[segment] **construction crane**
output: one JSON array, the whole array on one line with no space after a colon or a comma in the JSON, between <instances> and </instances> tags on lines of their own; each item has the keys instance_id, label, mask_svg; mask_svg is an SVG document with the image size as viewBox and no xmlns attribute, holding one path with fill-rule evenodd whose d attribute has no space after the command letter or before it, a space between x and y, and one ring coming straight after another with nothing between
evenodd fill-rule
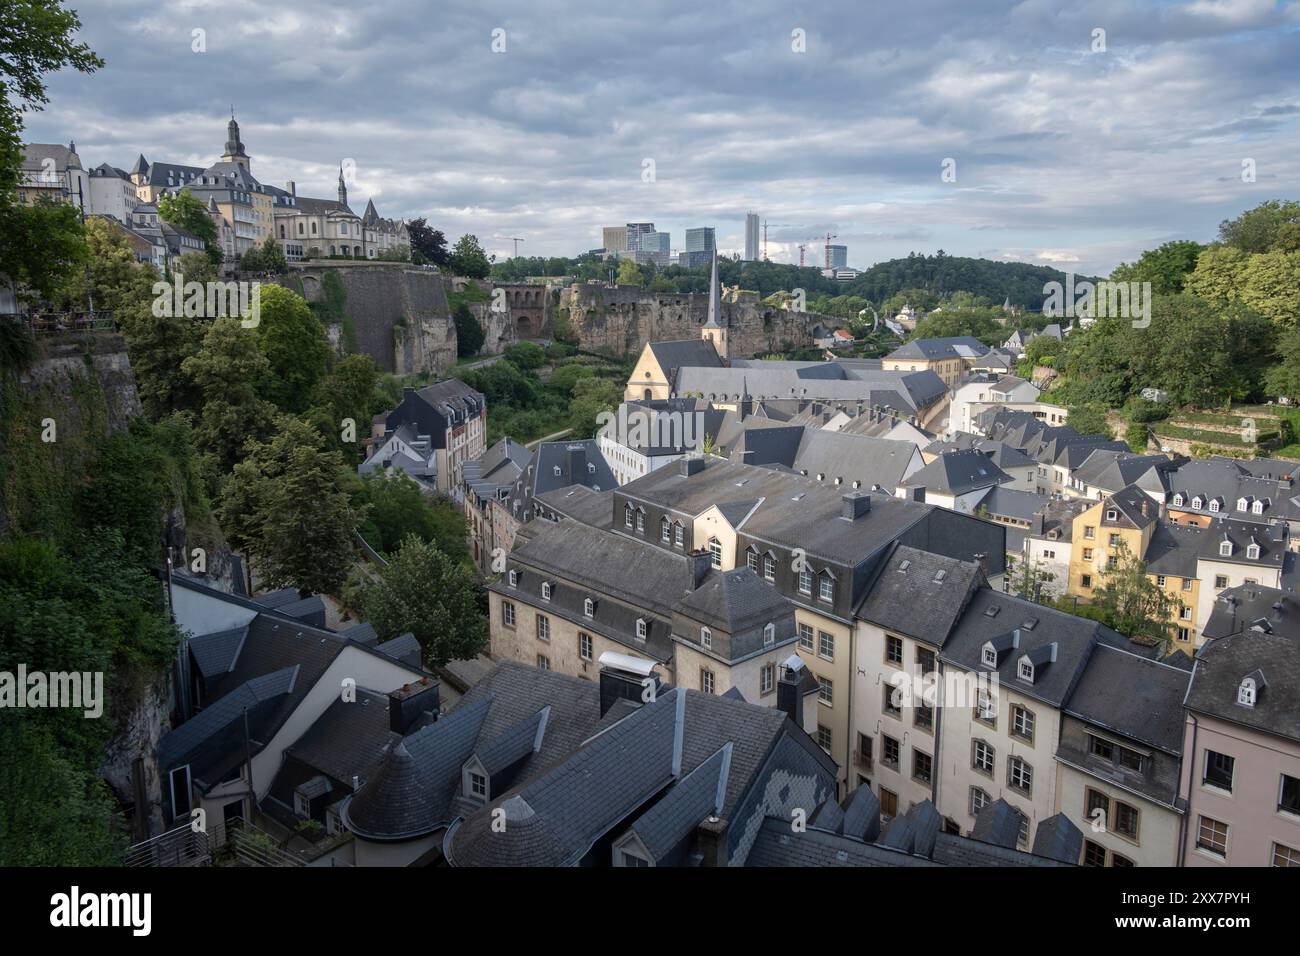
<instances>
[{"instance_id":1,"label":"construction crane","mask_svg":"<svg viewBox=\"0 0 1300 956\"><path fill-rule=\"evenodd\" d=\"M762 225L763 233L762 246L763 244L762 255L763 261L770 261L767 253L768 237L768 231L769 225L775 228L796 228L795 224L785 224L781 223L771 224L765 219Z\"/></svg>"},{"instance_id":2,"label":"construction crane","mask_svg":"<svg viewBox=\"0 0 1300 956\"><path fill-rule=\"evenodd\" d=\"M831 240L838 237L836 234L831 234L828 232L825 237L825 251L824 268L829 271L832 267L831 248Z\"/></svg>"},{"instance_id":3,"label":"construction crane","mask_svg":"<svg viewBox=\"0 0 1300 956\"><path fill-rule=\"evenodd\" d=\"M496 236L493 238L505 241L512 241L514 244L514 251L513 258L518 258L518 243L526 240L522 237L510 237Z\"/></svg>"}]
</instances>

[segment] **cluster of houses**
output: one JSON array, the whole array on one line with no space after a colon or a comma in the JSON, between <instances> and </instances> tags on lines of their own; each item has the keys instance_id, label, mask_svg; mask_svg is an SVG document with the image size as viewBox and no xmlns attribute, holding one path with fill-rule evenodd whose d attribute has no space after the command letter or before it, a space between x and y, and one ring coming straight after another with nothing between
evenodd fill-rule
<instances>
[{"instance_id":1,"label":"cluster of houses","mask_svg":"<svg viewBox=\"0 0 1300 956\"><path fill-rule=\"evenodd\" d=\"M73 204L83 215L105 217L127 236L139 261L152 263L160 269L174 267L182 254L205 249L200 237L159 217L158 201L187 191L203 204L216 229L217 243L225 260L232 263L252 248L274 238L289 261L325 257L377 260L410 246L404 222L379 216L371 199L360 216L350 207L344 169L340 166L336 198L300 197L294 182L286 182L282 188L256 179L236 120L232 114L221 158L207 167L149 160L141 153L129 170L106 163L85 168L74 143L25 145L17 193L20 202L54 201Z\"/></svg>"},{"instance_id":2,"label":"cluster of houses","mask_svg":"<svg viewBox=\"0 0 1300 956\"><path fill-rule=\"evenodd\" d=\"M319 865L874 866L1259 866L1300 864L1300 604L1292 591L1295 463L1137 455L1101 436L1079 435L976 342L928 342L882 362L762 363L727 358L727 329L714 305L699 340L648 344L632 373L622 408L593 440L486 445L486 399L457 379L406 391L397 409L376 417L363 473L401 472L464 508L474 559L487 582L490 646L487 656L427 671L411 635L378 635L365 623L330 631L317 599L222 594L183 574L172 577L172 608L187 636L175 727L159 744L166 823L202 807L210 820L257 825ZM1126 554L1138 557L1177 610L1166 640L1122 634L1040 600L1071 594L1086 602Z\"/></svg>"}]
</instances>

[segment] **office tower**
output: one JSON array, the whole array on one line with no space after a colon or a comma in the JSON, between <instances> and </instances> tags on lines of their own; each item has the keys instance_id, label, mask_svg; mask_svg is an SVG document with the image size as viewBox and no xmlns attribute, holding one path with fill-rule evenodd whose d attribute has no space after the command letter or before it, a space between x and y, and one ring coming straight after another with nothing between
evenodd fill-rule
<instances>
[{"instance_id":1,"label":"office tower","mask_svg":"<svg viewBox=\"0 0 1300 956\"><path fill-rule=\"evenodd\" d=\"M747 213L745 223L745 261L757 261L760 257L760 226L758 213Z\"/></svg>"},{"instance_id":2,"label":"office tower","mask_svg":"<svg viewBox=\"0 0 1300 956\"><path fill-rule=\"evenodd\" d=\"M833 269L842 269L847 268L847 246L833 244L829 246L830 251L831 263L830 267Z\"/></svg>"}]
</instances>

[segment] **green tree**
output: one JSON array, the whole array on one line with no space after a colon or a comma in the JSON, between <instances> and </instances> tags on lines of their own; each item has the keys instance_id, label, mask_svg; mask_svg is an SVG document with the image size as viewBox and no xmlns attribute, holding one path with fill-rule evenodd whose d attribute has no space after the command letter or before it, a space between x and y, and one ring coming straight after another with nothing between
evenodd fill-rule
<instances>
[{"instance_id":1,"label":"green tree","mask_svg":"<svg viewBox=\"0 0 1300 956\"><path fill-rule=\"evenodd\" d=\"M216 319L210 324L199 349L182 363L182 370L197 390L202 408L196 428L196 442L201 451L213 458L220 472L225 473L241 458L247 442L265 437L271 430L275 408L258 395L257 384L269 375L270 363L259 348L255 331L242 327L240 318L229 316Z\"/></svg>"},{"instance_id":2,"label":"green tree","mask_svg":"<svg viewBox=\"0 0 1300 956\"><path fill-rule=\"evenodd\" d=\"M77 14L55 0L14 0L0 5L0 273L21 287L29 287L37 296L49 298L69 268L81 262L84 256L76 210L68 205L26 207L17 201L16 189L21 169L23 115L43 109L48 100L45 75L68 67L87 74L103 66L103 61L85 44L72 38L81 25Z\"/></svg>"},{"instance_id":3,"label":"green tree","mask_svg":"<svg viewBox=\"0 0 1300 956\"><path fill-rule=\"evenodd\" d=\"M340 480L347 473L340 453L324 449L324 439L315 429L288 415L277 419L277 432L270 442L249 444L246 455L223 484L218 516L230 542L250 555L255 571L269 588L292 587L312 593L337 593L353 561L353 535L364 515L354 507Z\"/></svg>"},{"instance_id":4,"label":"green tree","mask_svg":"<svg viewBox=\"0 0 1300 956\"><path fill-rule=\"evenodd\" d=\"M1263 253L1278 247L1280 240L1294 234L1294 226L1300 223L1300 202L1271 200L1244 212L1234 219L1222 222L1219 228L1219 237L1221 241L1246 253Z\"/></svg>"},{"instance_id":5,"label":"green tree","mask_svg":"<svg viewBox=\"0 0 1300 956\"><path fill-rule=\"evenodd\" d=\"M1199 254L1196 268L1184 278L1184 291L1212 301L1226 301L1237 298L1244 283L1243 274L1248 261L1248 254L1234 246L1209 246Z\"/></svg>"},{"instance_id":6,"label":"green tree","mask_svg":"<svg viewBox=\"0 0 1300 956\"><path fill-rule=\"evenodd\" d=\"M622 258L619 262L616 280L617 284L639 287L643 286L643 278L642 273L636 262L632 259Z\"/></svg>"},{"instance_id":7,"label":"green tree","mask_svg":"<svg viewBox=\"0 0 1300 956\"><path fill-rule=\"evenodd\" d=\"M1169 596L1148 574L1147 563L1121 543L1115 554L1116 566L1103 571L1091 605L1108 625L1126 636L1163 642L1167 649L1172 637L1174 616L1182 606L1181 602Z\"/></svg>"},{"instance_id":8,"label":"green tree","mask_svg":"<svg viewBox=\"0 0 1300 956\"><path fill-rule=\"evenodd\" d=\"M467 357L476 355L482 347L486 336L481 326L465 302L459 302L453 313L453 317L457 335L457 352L459 357Z\"/></svg>"},{"instance_id":9,"label":"green tree","mask_svg":"<svg viewBox=\"0 0 1300 956\"><path fill-rule=\"evenodd\" d=\"M253 246L242 255L239 261L239 270L247 272L257 272L282 273L287 271L287 262L281 246L273 237L267 237L262 244Z\"/></svg>"},{"instance_id":10,"label":"green tree","mask_svg":"<svg viewBox=\"0 0 1300 956\"><path fill-rule=\"evenodd\" d=\"M1067 424L1075 429L1081 434L1088 435L1105 435L1108 439L1114 436L1107 420L1107 409L1100 405L1087 404L1074 406L1068 409Z\"/></svg>"},{"instance_id":11,"label":"green tree","mask_svg":"<svg viewBox=\"0 0 1300 956\"><path fill-rule=\"evenodd\" d=\"M476 236L467 233L458 239L449 257L448 267L454 275L480 279L488 278L491 271L491 261L482 248Z\"/></svg>"},{"instance_id":12,"label":"green tree","mask_svg":"<svg viewBox=\"0 0 1300 956\"><path fill-rule=\"evenodd\" d=\"M259 345L269 364L269 368L261 383L260 392L283 411L302 412L308 405L313 388L325 374L330 351L324 328L301 296L291 290L272 284L264 284L261 288L260 321L256 329Z\"/></svg>"},{"instance_id":13,"label":"green tree","mask_svg":"<svg viewBox=\"0 0 1300 956\"><path fill-rule=\"evenodd\" d=\"M1281 361L1267 372L1266 383L1269 390L1273 395L1289 398L1294 402L1300 402L1300 329L1292 328L1282 333L1278 341L1278 353Z\"/></svg>"},{"instance_id":14,"label":"green tree","mask_svg":"<svg viewBox=\"0 0 1300 956\"><path fill-rule=\"evenodd\" d=\"M478 585L473 571L442 552L432 544L410 534L401 544L399 549L377 579L364 588L361 597L362 610L383 641L411 632L420 644L425 666L440 667L452 660L471 659L487 649L487 622L478 605Z\"/></svg>"},{"instance_id":15,"label":"green tree","mask_svg":"<svg viewBox=\"0 0 1300 956\"><path fill-rule=\"evenodd\" d=\"M220 264L223 258L223 254L218 244L218 237L216 225L203 202L193 196L189 188L184 188L176 195L164 195L159 198L157 205L160 218L172 225L184 229L204 240L207 258L214 267ZM187 273L187 281L191 280Z\"/></svg>"},{"instance_id":16,"label":"green tree","mask_svg":"<svg viewBox=\"0 0 1300 956\"><path fill-rule=\"evenodd\" d=\"M1300 324L1300 252L1287 252L1277 250L1252 255L1242 271L1243 284L1238 295L1242 302L1278 325L1292 327Z\"/></svg>"},{"instance_id":17,"label":"green tree","mask_svg":"<svg viewBox=\"0 0 1300 956\"><path fill-rule=\"evenodd\" d=\"M421 217L407 222L407 228L411 246L412 261L418 264L427 263L439 266L447 266L449 258L445 236L441 231L429 227L425 218Z\"/></svg>"},{"instance_id":18,"label":"green tree","mask_svg":"<svg viewBox=\"0 0 1300 956\"><path fill-rule=\"evenodd\" d=\"M518 342L507 347L504 353L505 359L521 369L530 370L541 368L546 363L546 353L542 347L532 342Z\"/></svg>"},{"instance_id":19,"label":"green tree","mask_svg":"<svg viewBox=\"0 0 1300 956\"><path fill-rule=\"evenodd\" d=\"M1205 247L1192 240L1176 240L1164 244L1155 249L1144 252L1135 264L1121 263L1109 276L1112 281L1125 281L1150 282L1152 293L1160 295L1177 293L1183 291L1185 277L1195 269L1199 255Z\"/></svg>"},{"instance_id":20,"label":"green tree","mask_svg":"<svg viewBox=\"0 0 1300 956\"><path fill-rule=\"evenodd\" d=\"M427 495L416 481L399 472L391 475L373 474L362 478L356 500L359 508L366 511L367 517L361 528L362 536L378 551L389 554L396 552L407 535L414 535L422 541L433 543L441 551L459 562L469 560L465 523L462 513L451 502Z\"/></svg>"}]
</instances>

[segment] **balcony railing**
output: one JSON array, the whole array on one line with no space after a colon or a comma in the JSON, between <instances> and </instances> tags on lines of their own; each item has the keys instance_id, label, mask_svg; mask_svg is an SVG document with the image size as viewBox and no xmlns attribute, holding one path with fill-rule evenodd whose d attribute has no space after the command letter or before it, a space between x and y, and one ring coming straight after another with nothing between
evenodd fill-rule
<instances>
[{"instance_id":1,"label":"balcony railing","mask_svg":"<svg viewBox=\"0 0 1300 956\"><path fill-rule=\"evenodd\" d=\"M51 312L46 311L21 314L10 314L4 317L20 322L25 325L35 334L49 334L65 332L110 332L116 329L114 313L110 311L73 311Z\"/></svg>"}]
</instances>

